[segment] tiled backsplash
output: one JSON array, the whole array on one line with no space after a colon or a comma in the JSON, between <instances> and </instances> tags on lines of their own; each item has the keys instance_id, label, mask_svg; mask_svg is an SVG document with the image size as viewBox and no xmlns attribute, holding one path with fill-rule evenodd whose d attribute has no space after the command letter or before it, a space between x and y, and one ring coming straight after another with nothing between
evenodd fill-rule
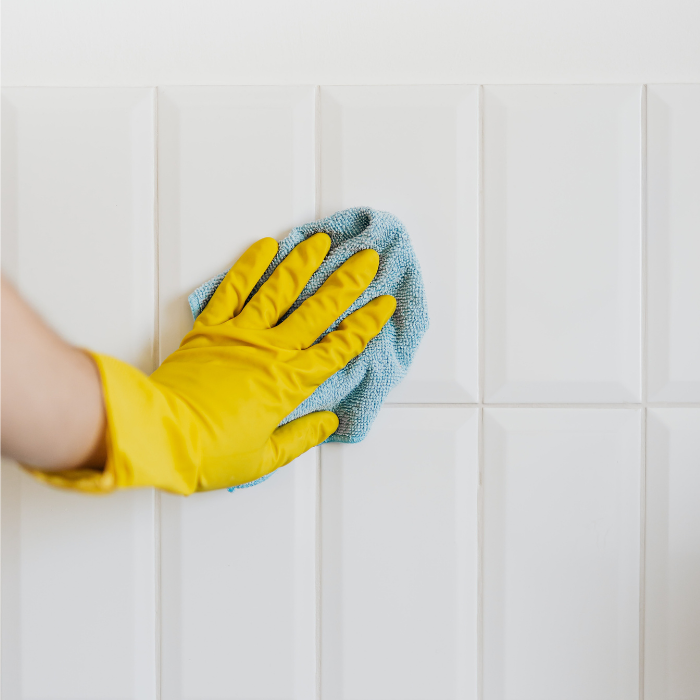
<instances>
[{"instance_id":1,"label":"tiled backsplash","mask_svg":"<svg viewBox=\"0 0 700 700\"><path fill-rule=\"evenodd\" d=\"M6 464L2 476L2 690L8 700L73 698L355 700L562 700L675 700L700 696L700 189L700 85L530 86L15 88L3 90L3 269L51 324L71 340L151 369L175 348L192 322L185 296L202 281L226 268L253 241L349 206L367 205L397 214L412 235L426 281L432 325L407 380L395 390L365 443L315 449L256 488L181 498L144 491L99 499L52 491Z\"/></svg>"}]
</instances>

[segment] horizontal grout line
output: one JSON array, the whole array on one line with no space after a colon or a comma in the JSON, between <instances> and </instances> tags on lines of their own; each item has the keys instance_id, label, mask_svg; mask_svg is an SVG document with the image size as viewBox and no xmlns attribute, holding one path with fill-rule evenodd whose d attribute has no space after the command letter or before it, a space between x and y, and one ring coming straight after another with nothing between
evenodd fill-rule
<instances>
[{"instance_id":1,"label":"horizontal grout line","mask_svg":"<svg viewBox=\"0 0 700 700\"><path fill-rule=\"evenodd\" d=\"M700 408L700 402L646 402L646 407L649 408Z\"/></svg>"},{"instance_id":2,"label":"horizontal grout line","mask_svg":"<svg viewBox=\"0 0 700 700\"><path fill-rule=\"evenodd\" d=\"M700 408L700 402L651 402L643 403L639 402L621 403L525 403L449 402L442 403L400 402L385 402L384 407L409 408L526 408L583 408L594 409L617 408L626 409L657 408Z\"/></svg>"},{"instance_id":3,"label":"horizontal grout line","mask_svg":"<svg viewBox=\"0 0 700 700\"><path fill-rule=\"evenodd\" d=\"M363 88L368 87L466 87L619 87L693 86L700 84L696 81L650 82L646 81L630 82L500 82L481 82L475 82L371 83L362 82L344 83L259 83L165 83L153 84L149 83L99 84L69 84L57 85L35 84L2 84L2 89L133 89L186 88L248 88L252 87L271 88L292 88L309 87L332 88L355 87Z\"/></svg>"}]
</instances>

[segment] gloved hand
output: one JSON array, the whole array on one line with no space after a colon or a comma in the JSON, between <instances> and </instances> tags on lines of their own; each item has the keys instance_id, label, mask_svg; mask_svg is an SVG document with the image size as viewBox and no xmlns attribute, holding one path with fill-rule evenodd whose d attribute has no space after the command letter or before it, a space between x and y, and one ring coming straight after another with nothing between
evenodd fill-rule
<instances>
[{"instance_id":1,"label":"gloved hand","mask_svg":"<svg viewBox=\"0 0 700 700\"><path fill-rule=\"evenodd\" d=\"M313 346L314 341L358 298L377 273L379 257L373 249L357 253L331 275L321 288L278 326L279 319L287 312L330 249L330 237L321 232L296 246L244 308L246 299L277 253L277 242L267 237L252 245L234 265L177 350L149 377L117 359L94 353L101 376L107 416L107 461L103 470L79 469L61 472L30 471L51 484L102 493L124 487L153 486L180 494L224 488L252 481L284 465L327 438L337 429L338 419L332 412L315 412L278 428L279 423L324 381L362 351L370 339L376 336L395 310L395 298L381 295L346 318L335 331Z\"/></svg>"}]
</instances>

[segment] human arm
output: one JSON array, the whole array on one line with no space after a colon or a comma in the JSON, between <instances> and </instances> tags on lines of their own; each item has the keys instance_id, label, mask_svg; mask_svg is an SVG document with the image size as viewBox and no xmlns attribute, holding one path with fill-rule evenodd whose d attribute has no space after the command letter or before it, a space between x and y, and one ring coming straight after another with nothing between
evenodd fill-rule
<instances>
[{"instance_id":1,"label":"human arm","mask_svg":"<svg viewBox=\"0 0 700 700\"><path fill-rule=\"evenodd\" d=\"M1 372L2 405L2 454L48 471L88 466L95 467L105 463L105 412L99 373L91 356L60 338L21 297L11 284L3 276L1 289L2 341Z\"/></svg>"}]
</instances>

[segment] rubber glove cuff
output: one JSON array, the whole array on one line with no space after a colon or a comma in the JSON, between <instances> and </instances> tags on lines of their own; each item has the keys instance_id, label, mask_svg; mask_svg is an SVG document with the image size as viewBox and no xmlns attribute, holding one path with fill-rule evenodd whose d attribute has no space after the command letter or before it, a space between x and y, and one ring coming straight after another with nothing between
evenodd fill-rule
<instances>
[{"instance_id":1,"label":"rubber glove cuff","mask_svg":"<svg viewBox=\"0 0 700 700\"><path fill-rule=\"evenodd\" d=\"M195 491L197 484L197 430L187 430L190 417L189 412L179 399L161 388L147 376L133 367L112 357L90 352L98 368L102 382L107 425L105 434L107 459L103 469L83 468L54 472L25 467L33 476L51 485L94 493L108 493L120 488L152 486L175 493L187 495Z\"/></svg>"}]
</instances>

